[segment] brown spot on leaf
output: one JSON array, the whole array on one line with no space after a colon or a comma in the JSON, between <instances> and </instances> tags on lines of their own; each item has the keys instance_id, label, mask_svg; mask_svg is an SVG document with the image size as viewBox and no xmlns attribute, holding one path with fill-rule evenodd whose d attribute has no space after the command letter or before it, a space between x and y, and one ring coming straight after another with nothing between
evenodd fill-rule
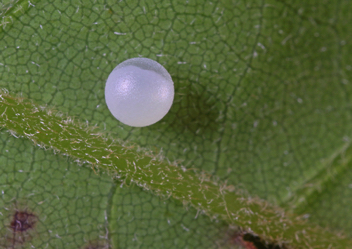
<instances>
[{"instance_id":1,"label":"brown spot on leaf","mask_svg":"<svg viewBox=\"0 0 352 249\"><path fill-rule=\"evenodd\" d=\"M285 249L288 248L284 245L280 245L277 243L272 242L268 242L257 236L250 233L242 232L237 232L233 235L232 239L232 243L236 245L240 246L246 249Z\"/></svg>"},{"instance_id":2,"label":"brown spot on leaf","mask_svg":"<svg viewBox=\"0 0 352 249\"><path fill-rule=\"evenodd\" d=\"M16 209L12 215L12 218L9 225L12 235L10 241L11 247L6 247L9 248L19 248L17 247L23 248L25 242L26 242L32 238L31 233L31 232L35 227L38 221L38 217L33 213L29 211L26 209L22 210L18 210Z\"/></svg>"},{"instance_id":3,"label":"brown spot on leaf","mask_svg":"<svg viewBox=\"0 0 352 249\"><path fill-rule=\"evenodd\" d=\"M16 211L13 216L10 227L14 233L18 233L18 232L22 233L28 231L26 230L32 229L34 228L37 222L37 216L32 213L25 211Z\"/></svg>"}]
</instances>

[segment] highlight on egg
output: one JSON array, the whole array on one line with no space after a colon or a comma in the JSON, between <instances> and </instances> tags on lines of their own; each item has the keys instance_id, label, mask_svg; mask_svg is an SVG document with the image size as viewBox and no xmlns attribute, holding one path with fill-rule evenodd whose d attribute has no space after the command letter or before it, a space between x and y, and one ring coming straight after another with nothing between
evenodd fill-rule
<instances>
[{"instance_id":1,"label":"highlight on egg","mask_svg":"<svg viewBox=\"0 0 352 249\"><path fill-rule=\"evenodd\" d=\"M148 126L157 122L163 118L168 112L172 105L174 97L174 84L170 75L162 65L152 59L144 58L131 58L117 65L110 74L107 80L105 88L105 98L107 106L114 117L124 124L135 127L141 127Z\"/></svg>"}]
</instances>

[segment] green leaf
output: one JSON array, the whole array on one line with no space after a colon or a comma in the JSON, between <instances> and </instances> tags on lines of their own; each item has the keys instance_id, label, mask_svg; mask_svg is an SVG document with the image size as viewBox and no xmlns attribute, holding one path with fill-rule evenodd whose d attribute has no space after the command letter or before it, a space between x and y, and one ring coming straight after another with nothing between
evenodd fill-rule
<instances>
[{"instance_id":1,"label":"green leaf","mask_svg":"<svg viewBox=\"0 0 352 249\"><path fill-rule=\"evenodd\" d=\"M252 196L256 196L310 218L311 221L334 230L343 230L349 237L352 226L349 209L352 195L348 163L325 163L338 160L349 145L351 130L350 100L349 96L351 71L349 56L351 49L350 37L351 5L348 1L312 1L297 1L220 1L215 3L200 1L174 1L78 2L23 2L4 1L0 15L5 24L0 32L0 84L14 94L20 94L35 101L40 105L53 106L62 112L97 125L103 130L110 132L111 139L117 138L134 142L143 147L159 151L171 161L179 161L187 168L198 168L232 185L244 189ZM108 74L121 61L138 55L155 59L166 67L174 79L176 91L175 102L169 114L158 124L144 128L130 128L118 123L109 113L104 102L103 89ZM6 204L23 199L38 191L37 186L7 190L12 185L22 185L24 179L2 171ZM113 238L126 234L134 238L118 245L122 248L144 246L156 239L155 234L138 236L136 224L131 221L130 229L123 230ZM72 240L76 247L107 234L82 225L81 231L89 231L99 235L79 235ZM224 225L208 222L213 247L217 241L224 240ZM149 193L126 188L113 199L130 195L151 202ZM100 217L107 209L110 217L119 217L111 204L114 195L107 193L109 203L98 208ZM208 232L194 239L179 247L200 247ZM4 161L18 154L19 162L28 161L28 153L3 154ZM52 152L45 151L49 166L59 160L67 163L67 159L52 156ZM63 225L57 236L76 237ZM18 162L12 161L8 165L10 172L17 172ZM175 237L179 230L175 230L159 240L165 241ZM92 174L87 178L101 179L114 185L108 176L98 177ZM70 212L80 214L80 208L72 204ZM5 146L12 140L5 133L2 137ZM61 208L48 204L57 216ZM183 208L179 207L178 221L183 219ZM36 204L22 204L37 209L38 201L29 201ZM89 193L77 193L77 202ZM104 228L105 220L101 219L95 223ZM37 212L48 216L47 207ZM129 209L137 209L138 203L131 203ZM168 219L163 216L159 216L160 223ZM144 213L151 221L150 210ZM37 179L45 178L33 172ZM111 242L110 234L104 243ZM34 149L27 143L26 150ZM143 245L141 236L147 241ZM59 168L73 168L67 165ZM188 230L196 233L196 228ZM102 197L107 195L100 191Z\"/></svg>"},{"instance_id":2,"label":"green leaf","mask_svg":"<svg viewBox=\"0 0 352 249\"><path fill-rule=\"evenodd\" d=\"M269 241L290 242L291 246L299 247L307 245L314 248L339 247L350 245L351 241L341 238L334 242L337 236L316 227L310 227L301 217L293 217L263 201L247 197L239 192L235 192L234 186L228 186L223 183L213 181L206 173L194 173L181 166L171 164L162 158L142 149L106 138L91 127L87 127L77 124L70 119L63 119L51 111L45 111L34 105L19 98L13 98L4 94L1 97L0 111L2 119L1 126L7 128L15 136L26 137L42 147L50 148L79 161L90 164L98 170L104 169L118 179L122 179L124 183L135 183L146 190L150 190L164 198L170 197L192 206L197 210L215 218L217 217L228 222L228 224L235 224L246 230L251 231ZM112 207L111 214L113 220L116 216L116 211ZM117 230L116 224L112 223L112 231ZM152 211L152 208L143 208L144 211ZM116 202L114 197L112 205Z\"/></svg>"},{"instance_id":3,"label":"green leaf","mask_svg":"<svg viewBox=\"0 0 352 249\"><path fill-rule=\"evenodd\" d=\"M111 244L115 248L149 248L152 244L159 248L169 247L174 248L183 248L187 245L194 247L213 247L220 241L214 241L213 238L221 238L225 224L220 222L215 223L200 214L196 220L196 212L192 210L186 211L181 204L161 200L157 197L136 188L125 187L121 184L117 185L110 177L103 173L99 174L85 167L77 167L77 163L39 148L34 148L29 141L15 138L7 134L2 134L0 160L2 167L0 176L2 196L0 203L1 222L0 235L0 248L25 248L29 245L35 248L106 248ZM16 233L9 228L16 210L26 210L36 215L38 220L34 228L21 233Z\"/></svg>"}]
</instances>

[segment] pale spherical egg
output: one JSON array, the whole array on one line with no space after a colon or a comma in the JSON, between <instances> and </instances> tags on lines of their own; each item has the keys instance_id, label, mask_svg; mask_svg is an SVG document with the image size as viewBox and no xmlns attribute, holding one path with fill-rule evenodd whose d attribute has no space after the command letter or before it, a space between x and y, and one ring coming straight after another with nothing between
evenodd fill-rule
<instances>
[{"instance_id":1,"label":"pale spherical egg","mask_svg":"<svg viewBox=\"0 0 352 249\"><path fill-rule=\"evenodd\" d=\"M168 112L172 105L174 97L174 85L171 76L163 66L156 61L146 58L133 58L125 61L116 66L109 76L106 83L105 90L105 98L107 106L114 117L123 123L130 126L139 127L147 126L155 123L162 119Z\"/></svg>"}]
</instances>

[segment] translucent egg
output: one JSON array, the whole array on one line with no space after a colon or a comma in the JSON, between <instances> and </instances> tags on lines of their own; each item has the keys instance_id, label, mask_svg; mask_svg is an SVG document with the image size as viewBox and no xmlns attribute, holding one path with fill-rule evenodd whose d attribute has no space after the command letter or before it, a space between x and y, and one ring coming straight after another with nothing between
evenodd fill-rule
<instances>
[{"instance_id":1,"label":"translucent egg","mask_svg":"<svg viewBox=\"0 0 352 249\"><path fill-rule=\"evenodd\" d=\"M155 123L162 119L168 112L172 105L174 97L174 85L171 76L163 66L156 61L146 58L133 58L125 61L116 66L109 76L106 83L105 90L105 98L107 106L114 117L124 124L135 127L144 127Z\"/></svg>"}]
</instances>

